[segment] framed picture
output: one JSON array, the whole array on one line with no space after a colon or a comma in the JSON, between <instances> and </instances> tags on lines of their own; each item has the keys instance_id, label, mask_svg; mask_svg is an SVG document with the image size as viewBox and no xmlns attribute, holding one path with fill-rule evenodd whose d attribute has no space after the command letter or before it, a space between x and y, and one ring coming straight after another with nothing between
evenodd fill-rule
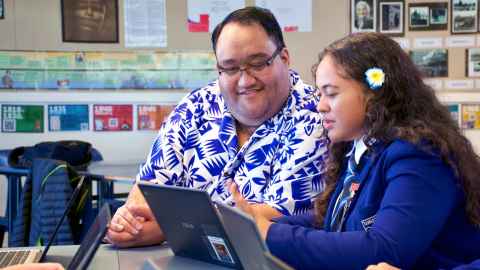
<instances>
[{"instance_id":1,"label":"framed picture","mask_svg":"<svg viewBox=\"0 0 480 270\"><path fill-rule=\"evenodd\" d=\"M430 10L430 24L433 25L439 25L441 24L446 25L448 21L448 7L438 6L440 7L431 7Z\"/></svg>"},{"instance_id":2,"label":"framed picture","mask_svg":"<svg viewBox=\"0 0 480 270\"><path fill-rule=\"evenodd\" d=\"M0 19L4 19L4 0L0 0Z\"/></svg>"},{"instance_id":3,"label":"framed picture","mask_svg":"<svg viewBox=\"0 0 480 270\"><path fill-rule=\"evenodd\" d=\"M379 11L380 15L379 25L380 32L391 35L403 35L404 31L404 1L395 1L389 2L383 1L379 3Z\"/></svg>"},{"instance_id":4,"label":"framed picture","mask_svg":"<svg viewBox=\"0 0 480 270\"><path fill-rule=\"evenodd\" d=\"M477 32L478 26L478 0L451 0L451 5L452 9L451 16L451 33L473 33Z\"/></svg>"},{"instance_id":5,"label":"framed picture","mask_svg":"<svg viewBox=\"0 0 480 270\"><path fill-rule=\"evenodd\" d=\"M448 3L444 2L435 2L431 3L409 3L409 31L423 31L444 30L448 30Z\"/></svg>"},{"instance_id":6,"label":"framed picture","mask_svg":"<svg viewBox=\"0 0 480 270\"><path fill-rule=\"evenodd\" d=\"M351 33L360 32L376 32L376 20L377 22L376 15L377 11L376 10L376 0L351 0Z\"/></svg>"},{"instance_id":7,"label":"framed picture","mask_svg":"<svg viewBox=\"0 0 480 270\"><path fill-rule=\"evenodd\" d=\"M480 77L480 48L469 48L471 49L467 49L467 77Z\"/></svg>"},{"instance_id":8,"label":"framed picture","mask_svg":"<svg viewBox=\"0 0 480 270\"><path fill-rule=\"evenodd\" d=\"M410 51L410 57L412 60L421 71L425 77L448 77L448 49L428 49L426 50L414 50Z\"/></svg>"},{"instance_id":9,"label":"framed picture","mask_svg":"<svg viewBox=\"0 0 480 270\"><path fill-rule=\"evenodd\" d=\"M101 43L118 43L118 0L61 0L62 18L62 36L64 42L78 42Z\"/></svg>"},{"instance_id":10,"label":"framed picture","mask_svg":"<svg viewBox=\"0 0 480 270\"><path fill-rule=\"evenodd\" d=\"M411 30L415 30L415 28L428 28L430 25L430 17L429 19L430 10L429 6L425 5L417 6L410 5L409 8L409 29Z\"/></svg>"}]
</instances>

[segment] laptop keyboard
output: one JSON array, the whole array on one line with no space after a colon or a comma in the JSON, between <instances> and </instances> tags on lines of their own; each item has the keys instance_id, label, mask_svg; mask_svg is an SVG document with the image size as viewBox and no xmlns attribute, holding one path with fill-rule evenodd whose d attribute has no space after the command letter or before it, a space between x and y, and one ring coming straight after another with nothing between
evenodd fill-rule
<instances>
[{"instance_id":1,"label":"laptop keyboard","mask_svg":"<svg viewBox=\"0 0 480 270\"><path fill-rule=\"evenodd\" d=\"M1 251L0 254L0 268L18 264L25 262L28 257L28 256L31 251L27 250L17 250L13 251Z\"/></svg>"}]
</instances>

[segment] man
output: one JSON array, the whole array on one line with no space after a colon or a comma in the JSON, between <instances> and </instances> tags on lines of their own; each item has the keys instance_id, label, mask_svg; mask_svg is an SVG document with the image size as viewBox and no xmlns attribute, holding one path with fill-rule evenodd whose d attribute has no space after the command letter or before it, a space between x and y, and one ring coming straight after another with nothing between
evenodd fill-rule
<instances>
[{"instance_id":1,"label":"man","mask_svg":"<svg viewBox=\"0 0 480 270\"><path fill-rule=\"evenodd\" d=\"M9 89L13 88L13 81L12 77L11 72L10 70L6 70L4 75L2 77L2 82L3 88L5 88Z\"/></svg>"},{"instance_id":2,"label":"man","mask_svg":"<svg viewBox=\"0 0 480 270\"><path fill-rule=\"evenodd\" d=\"M355 6L356 17L355 20L355 28L360 31L365 30L373 30L373 19L370 5L366 2L368 1L358 1Z\"/></svg>"},{"instance_id":3,"label":"man","mask_svg":"<svg viewBox=\"0 0 480 270\"><path fill-rule=\"evenodd\" d=\"M212 35L213 48L217 58L218 80L200 89L194 91L182 100L165 123L151 149L147 162L140 172L138 179L164 184L206 190L214 201L233 202L228 186L231 181L235 182L244 197L269 217L301 213L310 208L313 197L323 190L322 174L324 163L322 158L326 151L327 142L322 135L321 123L312 96L314 89L304 84L296 73L289 71L289 53L285 46L280 26L271 13L267 10L255 7L248 7L233 12L218 25ZM112 221L106 238L116 245L122 247L160 243L165 239L136 185L132 190L126 204L119 208Z\"/></svg>"}]
</instances>

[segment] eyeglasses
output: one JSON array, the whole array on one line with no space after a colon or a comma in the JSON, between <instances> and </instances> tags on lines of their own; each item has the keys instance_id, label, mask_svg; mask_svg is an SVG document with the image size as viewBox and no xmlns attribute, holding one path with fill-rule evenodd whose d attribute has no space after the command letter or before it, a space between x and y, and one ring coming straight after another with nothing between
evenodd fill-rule
<instances>
[{"instance_id":1,"label":"eyeglasses","mask_svg":"<svg viewBox=\"0 0 480 270\"><path fill-rule=\"evenodd\" d=\"M262 71L268 66L270 66L277 55L282 51L283 47L278 47L275 51L269 58L265 59L254 60L243 64L244 67L237 66L228 68L222 67L221 65L217 64L217 68L220 76L224 74L229 77L233 77L240 74L243 70L243 72L247 72L251 75L254 75Z\"/></svg>"}]
</instances>

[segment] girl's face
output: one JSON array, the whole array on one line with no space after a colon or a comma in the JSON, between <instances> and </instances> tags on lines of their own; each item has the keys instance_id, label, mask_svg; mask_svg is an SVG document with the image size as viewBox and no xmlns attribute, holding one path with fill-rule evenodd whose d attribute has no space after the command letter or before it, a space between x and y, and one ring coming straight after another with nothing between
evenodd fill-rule
<instances>
[{"instance_id":1,"label":"girl's face","mask_svg":"<svg viewBox=\"0 0 480 270\"><path fill-rule=\"evenodd\" d=\"M330 140L334 143L345 141L351 141L360 137L364 134L363 130L366 112L366 106L367 98L362 84L356 81L342 77L343 69L337 65L332 57L327 55L323 59L320 63L316 71L316 80L317 92L320 96L320 100L317 106L317 110L322 114L323 126L327 133Z\"/></svg>"}]
</instances>

